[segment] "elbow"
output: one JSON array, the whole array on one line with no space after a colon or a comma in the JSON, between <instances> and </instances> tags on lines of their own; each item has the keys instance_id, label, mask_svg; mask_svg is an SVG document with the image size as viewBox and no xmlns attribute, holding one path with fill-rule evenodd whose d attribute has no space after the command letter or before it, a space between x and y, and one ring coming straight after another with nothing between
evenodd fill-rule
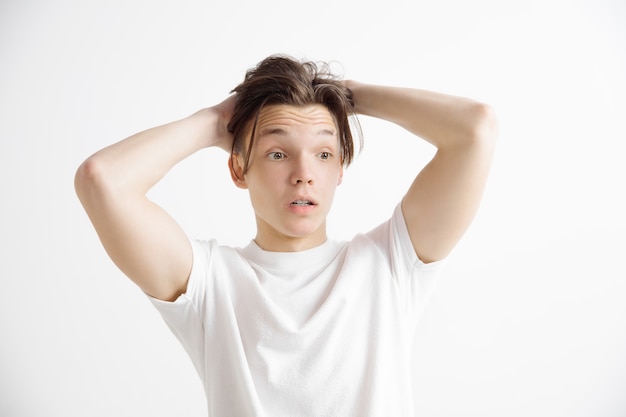
<instances>
[{"instance_id":1,"label":"elbow","mask_svg":"<svg viewBox=\"0 0 626 417\"><path fill-rule=\"evenodd\" d=\"M91 156L80 165L75 173L74 182L75 191L79 199L84 205L87 199L94 196L96 191L103 188L105 181L104 169L97 157Z\"/></svg>"},{"instance_id":2,"label":"elbow","mask_svg":"<svg viewBox=\"0 0 626 417\"><path fill-rule=\"evenodd\" d=\"M472 107L469 113L470 115L470 122L469 133L467 136L471 144L491 149L494 147L498 136L498 123L495 111L490 105L477 102L472 104Z\"/></svg>"}]
</instances>

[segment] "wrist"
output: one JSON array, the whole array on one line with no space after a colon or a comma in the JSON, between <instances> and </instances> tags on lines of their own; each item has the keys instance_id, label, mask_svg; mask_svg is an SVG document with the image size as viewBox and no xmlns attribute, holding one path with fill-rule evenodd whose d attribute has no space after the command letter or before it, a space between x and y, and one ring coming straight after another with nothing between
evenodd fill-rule
<instances>
[{"instance_id":1,"label":"wrist","mask_svg":"<svg viewBox=\"0 0 626 417\"><path fill-rule=\"evenodd\" d=\"M192 136L197 138L197 144L199 148L205 148L213 146L217 136L215 133L220 129L218 128L219 122L219 117L216 110L210 107L207 107L199 110L189 116L187 120L188 125L192 132L196 132Z\"/></svg>"},{"instance_id":2,"label":"wrist","mask_svg":"<svg viewBox=\"0 0 626 417\"><path fill-rule=\"evenodd\" d=\"M359 82L352 80L345 80L344 85L350 90L354 107L356 113L361 114L367 114L367 94L366 90L368 86L367 84Z\"/></svg>"},{"instance_id":3,"label":"wrist","mask_svg":"<svg viewBox=\"0 0 626 417\"><path fill-rule=\"evenodd\" d=\"M225 108L224 103L220 104L200 110L196 113L197 117L201 119L202 128L204 133L203 138L203 147L218 147L230 153L232 146L232 135L228 129L228 125L231 115L228 108Z\"/></svg>"}]
</instances>

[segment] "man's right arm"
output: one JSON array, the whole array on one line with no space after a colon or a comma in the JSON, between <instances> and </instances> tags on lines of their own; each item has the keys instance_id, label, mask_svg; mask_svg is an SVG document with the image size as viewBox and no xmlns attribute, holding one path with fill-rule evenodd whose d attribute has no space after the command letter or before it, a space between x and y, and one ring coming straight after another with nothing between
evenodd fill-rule
<instances>
[{"instance_id":1,"label":"man's right arm","mask_svg":"<svg viewBox=\"0 0 626 417\"><path fill-rule=\"evenodd\" d=\"M75 178L75 187L77 194L109 256L118 267L146 293L158 299L172 301L185 292L192 264L192 250L188 238L175 220L160 207L147 198L146 193L177 163L202 148L213 146L229 151L233 140L226 127L232 113L234 96L215 106L201 110L186 118L141 132L97 152L86 160L78 169Z\"/></svg>"}]
</instances>

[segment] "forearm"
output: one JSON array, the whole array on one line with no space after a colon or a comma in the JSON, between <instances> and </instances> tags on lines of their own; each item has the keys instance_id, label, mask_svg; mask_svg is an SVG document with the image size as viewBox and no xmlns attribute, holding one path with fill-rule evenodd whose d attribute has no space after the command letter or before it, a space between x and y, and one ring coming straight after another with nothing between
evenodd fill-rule
<instances>
[{"instance_id":1,"label":"forearm","mask_svg":"<svg viewBox=\"0 0 626 417\"><path fill-rule=\"evenodd\" d=\"M424 90L382 86L347 81L346 85L352 91L357 113L387 120L399 125L416 135L426 140L439 148L463 146L469 143L476 143L477 139L489 140L494 122L494 118L489 107L483 104L466 98L453 96Z\"/></svg>"},{"instance_id":2,"label":"forearm","mask_svg":"<svg viewBox=\"0 0 626 417\"><path fill-rule=\"evenodd\" d=\"M199 111L183 119L143 131L97 152L82 164L77 173L77 188L80 192L80 187L101 187L120 193L139 193L144 194L154 185L176 164L188 156L203 148L218 144L220 127L219 113L213 108L207 108Z\"/></svg>"}]
</instances>

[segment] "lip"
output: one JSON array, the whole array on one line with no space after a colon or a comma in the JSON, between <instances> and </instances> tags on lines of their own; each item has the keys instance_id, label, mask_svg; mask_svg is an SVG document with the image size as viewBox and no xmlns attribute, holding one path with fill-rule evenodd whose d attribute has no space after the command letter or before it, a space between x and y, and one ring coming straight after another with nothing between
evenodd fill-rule
<instances>
[{"instance_id":1,"label":"lip","mask_svg":"<svg viewBox=\"0 0 626 417\"><path fill-rule=\"evenodd\" d=\"M312 203L310 206L316 206L318 205L317 201L313 198L309 196L305 195L299 195L289 200L287 204L291 206L293 202L298 201L308 201Z\"/></svg>"},{"instance_id":2,"label":"lip","mask_svg":"<svg viewBox=\"0 0 626 417\"><path fill-rule=\"evenodd\" d=\"M316 200L309 196L296 196L288 201L286 205L287 205L288 210L294 213L299 214L304 214L309 213L317 208L318 204ZM291 203L299 200L311 202L313 204L307 205L295 205Z\"/></svg>"}]
</instances>

